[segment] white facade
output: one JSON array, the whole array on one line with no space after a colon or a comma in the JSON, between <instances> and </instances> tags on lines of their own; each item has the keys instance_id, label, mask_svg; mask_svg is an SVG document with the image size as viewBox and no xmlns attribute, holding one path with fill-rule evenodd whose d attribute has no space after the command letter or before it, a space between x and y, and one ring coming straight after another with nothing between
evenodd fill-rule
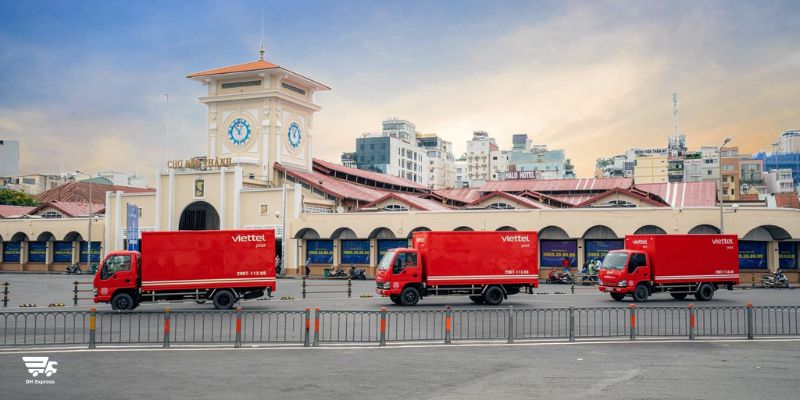
<instances>
[{"instance_id":1,"label":"white facade","mask_svg":"<svg viewBox=\"0 0 800 400\"><path fill-rule=\"evenodd\" d=\"M780 169L776 170L772 170L764 173L764 181L766 185L767 193L771 194L774 193L781 193L792 192L795 190L793 182L792 173L792 169Z\"/></svg>"},{"instance_id":2,"label":"white facade","mask_svg":"<svg viewBox=\"0 0 800 400\"><path fill-rule=\"evenodd\" d=\"M720 174L719 155L718 148L709 146L703 146L695 153L699 153L699 158L692 158L692 152L687 152L684 162L684 182L695 182L707 180L719 180Z\"/></svg>"},{"instance_id":3,"label":"white facade","mask_svg":"<svg viewBox=\"0 0 800 400\"><path fill-rule=\"evenodd\" d=\"M800 130L787 130L780 136L777 142L773 144L773 154L779 154L800 153Z\"/></svg>"},{"instance_id":4,"label":"white facade","mask_svg":"<svg viewBox=\"0 0 800 400\"><path fill-rule=\"evenodd\" d=\"M489 137L485 131L474 131L472 140L467 142L467 176L470 187L477 187L482 185L491 178L491 151L496 151L498 148L494 139Z\"/></svg>"},{"instance_id":5,"label":"white facade","mask_svg":"<svg viewBox=\"0 0 800 400\"><path fill-rule=\"evenodd\" d=\"M428 187L434 190L448 188L452 188L455 184L455 174L454 157L452 151L452 142L444 140L435 134L421 134L417 133L416 137L418 145L425 150L429 160L429 174Z\"/></svg>"},{"instance_id":6,"label":"white facade","mask_svg":"<svg viewBox=\"0 0 800 400\"><path fill-rule=\"evenodd\" d=\"M425 150L417 146L415 142L408 142L392 137L390 140L390 162L387 167L387 174L404 178L423 185L429 185L429 159Z\"/></svg>"},{"instance_id":7,"label":"white facade","mask_svg":"<svg viewBox=\"0 0 800 400\"><path fill-rule=\"evenodd\" d=\"M490 152L491 180L502 180L505 173L509 171L509 152L501 150L494 150Z\"/></svg>"},{"instance_id":8,"label":"white facade","mask_svg":"<svg viewBox=\"0 0 800 400\"><path fill-rule=\"evenodd\" d=\"M468 168L466 157L462 157L454 162L455 178L455 182L454 187L457 188L469 187Z\"/></svg>"}]
</instances>

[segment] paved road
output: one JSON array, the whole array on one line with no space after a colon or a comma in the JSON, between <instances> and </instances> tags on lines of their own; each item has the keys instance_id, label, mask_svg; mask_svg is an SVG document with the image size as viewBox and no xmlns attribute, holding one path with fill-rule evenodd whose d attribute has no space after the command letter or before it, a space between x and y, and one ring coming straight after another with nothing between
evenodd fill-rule
<instances>
[{"instance_id":1,"label":"paved road","mask_svg":"<svg viewBox=\"0 0 800 400\"><path fill-rule=\"evenodd\" d=\"M603 398L626 399L796 399L800 372L800 347L797 342L736 341L732 342L703 342L522 345L344 349L328 348L210 350L100 351L88 352L0 353L0 390L3 398L81 399L172 398L212 399L231 398L300 399L364 399L387 398L442 399L570 399ZM20 359L24 355L48 356L59 365L52 385L26 385L26 379L32 379Z\"/></svg>"},{"instance_id":2,"label":"paved road","mask_svg":"<svg viewBox=\"0 0 800 400\"><path fill-rule=\"evenodd\" d=\"M347 300L346 294L311 294L303 301L301 293L301 281L296 279L279 279L278 289L273 300L254 300L244 301L240 304L248 309L287 310L301 310L305 307L342 310L376 310L383 306L394 309L401 309L385 298L360 298L361 295L374 295L374 281L353 281L352 298ZM6 281L11 282L9 311L31 310L27 308L19 308L19 304L30 303L38 305L38 309L45 308L52 303L64 303L72 310L87 310L94 305L90 300L81 300L77 308L72 307L73 281L91 281L91 276L77 276L30 274L6 274L0 274L0 282ZM506 306L525 307L562 307L573 305L577 307L624 306L630 301L623 303L614 301L606 294L601 293L594 287L575 286L575 294L571 294L569 285L544 285L536 292L541 294L529 295L523 294L512 296L502 304ZM743 305L749 302L755 305L800 305L800 290L753 289L728 291L722 290L716 292L714 301L705 304L719 306ZM458 307L477 307L464 295L451 297L429 297L422 300L417 308L442 308L447 305ZM192 303L160 303L141 306L138 310L160 310L168 305L176 309L204 310L212 308L209 304L200 305ZM652 306L683 306L695 300L690 296L687 300L678 301L665 294L657 294L650 298L646 304ZM339 282L343 284L347 281L310 280L308 284ZM101 304L95 306L100 310L110 310L110 306ZM91 293L82 293L81 297L91 297ZM279 300L288 296L295 300ZM334 290L339 288L323 288L327 290ZM81 288L91 289L90 285Z\"/></svg>"}]
</instances>

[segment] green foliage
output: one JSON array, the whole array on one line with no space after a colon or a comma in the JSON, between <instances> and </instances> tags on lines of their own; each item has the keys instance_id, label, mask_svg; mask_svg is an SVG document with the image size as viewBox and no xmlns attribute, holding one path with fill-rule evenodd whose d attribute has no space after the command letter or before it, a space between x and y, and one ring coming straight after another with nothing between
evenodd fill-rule
<instances>
[{"instance_id":1,"label":"green foliage","mask_svg":"<svg viewBox=\"0 0 800 400\"><path fill-rule=\"evenodd\" d=\"M32 197L24 193L8 189L0 189L0 205L32 206L37 206L38 202Z\"/></svg>"}]
</instances>

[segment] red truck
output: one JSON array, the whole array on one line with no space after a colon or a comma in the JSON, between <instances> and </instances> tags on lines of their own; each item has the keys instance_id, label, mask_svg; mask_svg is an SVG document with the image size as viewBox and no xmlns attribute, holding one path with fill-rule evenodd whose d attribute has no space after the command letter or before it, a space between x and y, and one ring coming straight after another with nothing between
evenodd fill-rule
<instances>
[{"instance_id":1,"label":"red truck","mask_svg":"<svg viewBox=\"0 0 800 400\"><path fill-rule=\"evenodd\" d=\"M476 231L462 232L428 232L413 233L411 248L400 248L389 250L380 261L376 274L377 293L400 305L415 305L423 296L448 295L467 295L477 304L498 305L509 295L517 294L524 288L538 288L538 244L536 232L498 232L494 231L480 232Z\"/></svg>"},{"instance_id":2,"label":"red truck","mask_svg":"<svg viewBox=\"0 0 800 400\"><path fill-rule=\"evenodd\" d=\"M111 303L113 310L131 310L144 302L167 301L212 301L216 309L228 309L241 299L248 299L271 295L276 286L275 263L275 236L273 230L229 230L225 231L196 231L142 232L141 252L129 251L114 251L106 256L94 279L94 303Z\"/></svg>"},{"instance_id":3,"label":"red truck","mask_svg":"<svg viewBox=\"0 0 800 400\"><path fill-rule=\"evenodd\" d=\"M682 235L637 235L625 236L625 249L610 251L604 259L599 274L600 281L599 290L610 294L613 299L620 301L627 295L631 295L635 302L645 301L652 293L669 292L674 299L682 299L692 293L698 301L706 301L712 298L715 291L721 287L731 289L739 283L738 251L738 239L736 235L704 235L684 234Z\"/></svg>"}]
</instances>

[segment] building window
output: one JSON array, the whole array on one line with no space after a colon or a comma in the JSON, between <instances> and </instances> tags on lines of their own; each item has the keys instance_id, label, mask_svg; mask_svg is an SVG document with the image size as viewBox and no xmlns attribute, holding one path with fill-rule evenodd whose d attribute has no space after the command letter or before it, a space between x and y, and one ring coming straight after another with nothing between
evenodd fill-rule
<instances>
[{"instance_id":1,"label":"building window","mask_svg":"<svg viewBox=\"0 0 800 400\"><path fill-rule=\"evenodd\" d=\"M302 89L292 85L282 82L281 85L284 88L302 95L306 95L306 91Z\"/></svg>"},{"instance_id":2,"label":"building window","mask_svg":"<svg viewBox=\"0 0 800 400\"><path fill-rule=\"evenodd\" d=\"M60 212L52 211L48 211L40 215L43 218L62 218L62 214L58 213Z\"/></svg>"},{"instance_id":3,"label":"building window","mask_svg":"<svg viewBox=\"0 0 800 400\"><path fill-rule=\"evenodd\" d=\"M194 182L194 197L196 198L200 198L204 197L204 180L202 179L196 179Z\"/></svg>"},{"instance_id":4,"label":"building window","mask_svg":"<svg viewBox=\"0 0 800 400\"><path fill-rule=\"evenodd\" d=\"M260 207L260 215L264 216L268 215L268 204L261 204Z\"/></svg>"},{"instance_id":5,"label":"building window","mask_svg":"<svg viewBox=\"0 0 800 400\"><path fill-rule=\"evenodd\" d=\"M261 80L256 80L254 81L248 81L238 82L228 83L224 83L221 85L222 89L229 89L241 87L254 86L260 86L261 84Z\"/></svg>"},{"instance_id":6,"label":"building window","mask_svg":"<svg viewBox=\"0 0 800 400\"><path fill-rule=\"evenodd\" d=\"M488 209L505 210L514 209L515 207L505 203L493 203L489 205Z\"/></svg>"},{"instance_id":7,"label":"building window","mask_svg":"<svg viewBox=\"0 0 800 400\"><path fill-rule=\"evenodd\" d=\"M400 205L394 204L390 204L386 206L385 205L384 210L389 211L408 211L408 208Z\"/></svg>"}]
</instances>

